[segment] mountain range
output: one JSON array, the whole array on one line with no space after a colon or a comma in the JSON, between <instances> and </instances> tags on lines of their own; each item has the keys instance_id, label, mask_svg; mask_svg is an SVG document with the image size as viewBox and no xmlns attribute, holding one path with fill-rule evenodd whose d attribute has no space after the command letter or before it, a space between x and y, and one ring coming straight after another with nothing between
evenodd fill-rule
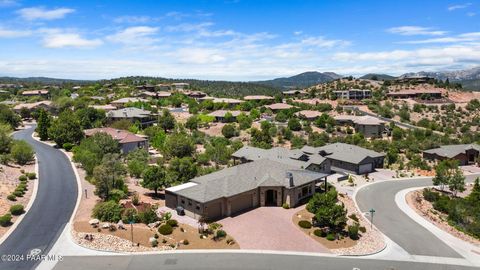
<instances>
[{"instance_id":1,"label":"mountain range","mask_svg":"<svg viewBox=\"0 0 480 270\"><path fill-rule=\"evenodd\" d=\"M323 73L315 71L305 72L294 76L288 77L277 78L272 80L256 81L255 83L272 86L279 88L285 89L294 88L303 88L323 83L332 81L344 77L340 75L333 72L323 72Z\"/></svg>"}]
</instances>

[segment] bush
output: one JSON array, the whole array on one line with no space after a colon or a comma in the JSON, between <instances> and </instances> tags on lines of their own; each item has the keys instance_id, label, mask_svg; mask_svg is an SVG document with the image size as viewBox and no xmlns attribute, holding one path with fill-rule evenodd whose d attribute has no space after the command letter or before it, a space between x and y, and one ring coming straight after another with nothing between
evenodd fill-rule
<instances>
[{"instance_id":1,"label":"bush","mask_svg":"<svg viewBox=\"0 0 480 270\"><path fill-rule=\"evenodd\" d=\"M102 221L117 222L121 219L121 215L122 209L120 205L114 201L108 201L106 202L97 203L93 210L93 216L98 219Z\"/></svg>"},{"instance_id":2,"label":"bush","mask_svg":"<svg viewBox=\"0 0 480 270\"><path fill-rule=\"evenodd\" d=\"M359 225L357 224L352 225L348 226L348 232L349 236L352 240L356 240L360 237L358 237Z\"/></svg>"},{"instance_id":3,"label":"bush","mask_svg":"<svg viewBox=\"0 0 480 270\"><path fill-rule=\"evenodd\" d=\"M172 226L168 225L169 224L164 224L159 227L158 232L163 235L170 235L173 231L173 230Z\"/></svg>"},{"instance_id":4,"label":"bush","mask_svg":"<svg viewBox=\"0 0 480 270\"><path fill-rule=\"evenodd\" d=\"M13 194L9 194L7 197L8 200L12 201L16 201L16 196Z\"/></svg>"},{"instance_id":5,"label":"bush","mask_svg":"<svg viewBox=\"0 0 480 270\"><path fill-rule=\"evenodd\" d=\"M298 224L301 228L310 229L312 226L311 222L310 222L306 220L302 220L298 222Z\"/></svg>"},{"instance_id":6,"label":"bush","mask_svg":"<svg viewBox=\"0 0 480 270\"><path fill-rule=\"evenodd\" d=\"M34 172L29 172L31 173L27 173L27 176L29 180L33 180L36 179L36 173Z\"/></svg>"},{"instance_id":7,"label":"bush","mask_svg":"<svg viewBox=\"0 0 480 270\"><path fill-rule=\"evenodd\" d=\"M149 207L143 211L138 213L138 216L141 223L147 224L155 222L158 220L158 217L153 207Z\"/></svg>"},{"instance_id":8,"label":"bush","mask_svg":"<svg viewBox=\"0 0 480 270\"><path fill-rule=\"evenodd\" d=\"M227 233L223 230L217 230L216 234L216 238L222 238L227 236Z\"/></svg>"},{"instance_id":9,"label":"bush","mask_svg":"<svg viewBox=\"0 0 480 270\"><path fill-rule=\"evenodd\" d=\"M6 214L2 216L0 216L0 226L4 227L8 227L7 226L11 225L11 218L12 218L11 214L7 214L9 213Z\"/></svg>"},{"instance_id":10,"label":"bush","mask_svg":"<svg viewBox=\"0 0 480 270\"><path fill-rule=\"evenodd\" d=\"M156 239L152 240L151 243L152 247L157 247L158 245L158 240Z\"/></svg>"},{"instance_id":11,"label":"bush","mask_svg":"<svg viewBox=\"0 0 480 270\"><path fill-rule=\"evenodd\" d=\"M23 197L23 192L19 191L13 191L15 192L11 193L17 197Z\"/></svg>"},{"instance_id":12,"label":"bush","mask_svg":"<svg viewBox=\"0 0 480 270\"><path fill-rule=\"evenodd\" d=\"M330 241L334 241L335 239L335 234L331 233L328 233L326 237L326 239Z\"/></svg>"},{"instance_id":13,"label":"bush","mask_svg":"<svg viewBox=\"0 0 480 270\"><path fill-rule=\"evenodd\" d=\"M352 214L348 216L348 217L356 222L359 222L359 220L355 213Z\"/></svg>"},{"instance_id":14,"label":"bush","mask_svg":"<svg viewBox=\"0 0 480 270\"><path fill-rule=\"evenodd\" d=\"M65 150L69 152L70 151L71 151L74 146L74 144L70 143L64 143L62 146Z\"/></svg>"},{"instance_id":15,"label":"bush","mask_svg":"<svg viewBox=\"0 0 480 270\"><path fill-rule=\"evenodd\" d=\"M128 208L123 210L121 218L124 223L127 224L131 222L135 222L134 223L138 222L137 210L133 208Z\"/></svg>"},{"instance_id":16,"label":"bush","mask_svg":"<svg viewBox=\"0 0 480 270\"><path fill-rule=\"evenodd\" d=\"M434 209L444 213L448 213L449 206L450 202L450 198L448 196L442 195L437 199L437 200L433 202L433 207Z\"/></svg>"},{"instance_id":17,"label":"bush","mask_svg":"<svg viewBox=\"0 0 480 270\"><path fill-rule=\"evenodd\" d=\"M189 241L186 239L184 239L183 242L184 245L189 245Z\"/></svg>"},{"instance_id":18,"label":"bush","mask_svg":"<svg viewBox=\"0 0 480 270\"><path fill-rule=\"evenodd\" d=\"M315 231L313 232L315 236L320 237L326 237L327 233L323 230L319 229L315 229L317 230L313 230Z\"/></svg>"},{"instance_id":19,"label":"bush","mask_svg":"<svg viewBox=\"0 0 480 270\"><path fill-rule=\"evenodd\" d=\"M19 180L22 182L29 180L28 179L26 175L21 175L20 177L19 175Z\"/></svg>"},{"instance_id":20,"label":"bush","mask_svg":"<svg viewBox=\"0 0 480 270\"><path fill-rule=\"evenodd\" d=\"M172 227L177 227L178 225L178 224L177 220L173 219L171 219L167 221L167 224L171 226Z\"/></svg>"},{"instance_id":21,"label":"bush","mask_svg":"<svg viewBox=\"0 0 480 270\"><path fill-rule=\"evenodd\" d=\"M24 206L19 204L15 204L17 205L12 205L10 208L10 213L13 215L20 215L24 213Z\"/></svg>"},{"instance_id":22,"label":"bush","mask_svg":"<svg viewBox=\"0 0 480 270\"><path fill-rule=\"evenodd\" d=\"M14 142L12 147L11 150L11 156L16 163L22 165L24 165L34 160L34 155L35 153L33 149L26 141L20 140Z\"/></svg>"},{"instance_id":23,"label":"bush","mask_svg":"<svg viewBox=\"0 0 480 270\"><path fill-rule=\"evenodd\" d=\"M23 187L17 187L15 190L15 192L22 192L20 193L25 194L25 188Z\"/></svg>"},{"instance_id":24,"label":"bush","mask_svg":"<svg viewBox=\"0 0 480 270\"><path fill-rule=\"evenodd\" d=\"M366 228L364 226L360 226L359 229L360 232L365 233L366 233Z\"/></svg>"},{"instance_id":25,"label":"bush","mask_svg":"<svg viewBox=\"0 0 480 270\"><path fill-rule=\"evenodd\" d=\"M289 209L290 207L288 203L283 203L282 206L284 209Z\"/></svg>"},{"instance_id":26,"label":"bush","mask_svg":"<svg viewBox=\"0 0 480 270\"><path fill-rule=\"evenodd\" d=\"M424 199L430 202L434 202L438 200L440 198L440 194L437 192L435 192L428 188L425 188L422 193L423 193L423 195Z\"/></svg>"},{"instance_id":27,"label":"bush","mask_svg":"<svg viewBox=\"0 0 480 270\"><path fill-rule=\"evenodd\" d=\"M109 199L116 201L114 202L118 202L122 199L126 198L126 195L124 191L119 189L112 189L109 194Z\"/></svg>"}]
</instances>

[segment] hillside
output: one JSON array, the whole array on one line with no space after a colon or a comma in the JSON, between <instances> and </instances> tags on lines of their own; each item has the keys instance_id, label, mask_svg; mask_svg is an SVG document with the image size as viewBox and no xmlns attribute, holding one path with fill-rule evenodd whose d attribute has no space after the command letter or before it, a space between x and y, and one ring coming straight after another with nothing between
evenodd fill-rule
<instances>
[{"instance_id":1,"label":"hillside","mask_svg":"<svg viewBox=\"0 0 480 270\"><path fill-rule=\"evenodd\" d=\"M324 72L324 73L313 71L305 72L294 76L278 78L271 80L260 81L254 82L259 84L272 86L278 88L286 89L297 88L304 88L308 87L322 83L329 82L342 77L342 76L332 72Z\"/></svg>"},{"instance_id":2,"label":"hillside","mask_svg":"<svg viewBox=\"0 0 480 270\"><path fill-rule=\"evenodd\" d=\"M369 73L365 75L359 78L359 79L378 80L384 81L387 80L392 80L396 78L396 77L386 74L381 74Z\"/></svg>"},{"instance_id":3,"label":"hillside","mask_svg":"<svg viewBox=\"0 0 480 270\"><path fill-rule=\"evenodd\" d=\"M470 69L453 71L437 72L427 72L423 71L414 73L407 73L401 76L408 76L417 75L428 76L437 79L445 81L447 78L451 82L456 82L461 83L464 89L471 90L480 91L480 67Z\"/></svg>"},{"instance_id":4,"label":"hillside","mask_svg":"<svg viewBox=\"0 0 480 270\"><path fill-rule=\"evenodd\" d=\"M82 80L63 79L44 77L28 77L24 78L12 77L0 77L0 83L17 83L36 84L40 84L59 85L67 83L82 84L88 83L94 81Z\"/></svg>"}]
</instances>

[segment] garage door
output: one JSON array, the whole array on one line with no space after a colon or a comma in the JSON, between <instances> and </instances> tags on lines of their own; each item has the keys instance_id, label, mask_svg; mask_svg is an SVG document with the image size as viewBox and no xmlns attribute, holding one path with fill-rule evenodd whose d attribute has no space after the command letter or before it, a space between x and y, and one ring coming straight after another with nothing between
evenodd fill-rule
<instances>
[{"instance_id":1,"label":"garage door","mask_svg":"<svg viewBox=\"0 0 480 270\"><path fill-rule=\"evenodd\" d=\"M231 201L231 213L232 215L239 212L244 211L248 209L252 208L253 205L252 194L247 194L249 195L245 195L233 198Z\"/></svg>"},{"instance_id":2,"label":"garage door","mask_svg":"<svg viewBox=\"0 0 480 270\"><path fill-rule=\"evenodd\" d=\"M209 219L213 220L220 219L222 216L222 205L220 201L219 203L215 203L210 205L208 205L207 214Z\"/></svg>"},{"instance_id":3,"label":"garage door","mask_svg":"<svg viewBox=\"0 0 480 270\"><path fill-rule=\"evenodd\" d=\"M363 164L359 166L359 174L363 174L368 173L372 171L373 171L373 163L369 163L367 164Z\"/></svg>"}]
</instances>

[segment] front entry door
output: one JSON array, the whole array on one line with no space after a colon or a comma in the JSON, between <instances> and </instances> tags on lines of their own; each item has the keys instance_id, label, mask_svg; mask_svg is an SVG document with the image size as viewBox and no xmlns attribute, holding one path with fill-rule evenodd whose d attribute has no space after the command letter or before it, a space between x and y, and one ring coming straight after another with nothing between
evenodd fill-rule
<instances>
[{"instance_id":1,"label":"front entry door","mask_svg":"<svg viewBox=\"0 0 480 270\"><path fill-rule=\"evenodd\" d=\"M265 201L265 205L268 206L277 206L277 191L273 190L267 190L266 192Z\"/></svg>"}]
</instances>

